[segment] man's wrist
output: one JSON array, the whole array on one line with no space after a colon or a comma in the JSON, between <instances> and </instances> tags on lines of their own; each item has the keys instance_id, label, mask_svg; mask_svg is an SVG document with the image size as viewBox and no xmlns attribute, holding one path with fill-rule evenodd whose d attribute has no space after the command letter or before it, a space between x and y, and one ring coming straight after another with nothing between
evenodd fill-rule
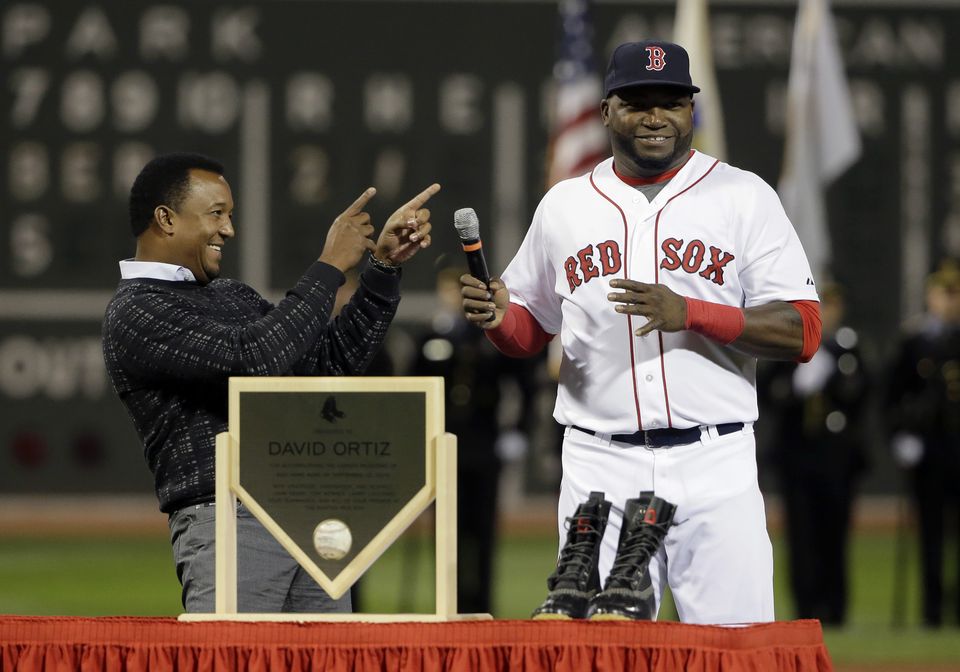
<instances>
[{"instance_id":1,"label":"man's wrist","mask_svg":"<svg viewBox=\"0 0 960 672\"><path fill-rule=\"evenodd\" d=\"M400 266L391 264L376 257L372 252L369 257L370 266L371 265L382 272L395 275L400 273Z\"/></svg>"},{"instance_id":2,"label":"man's wrist","mask_svg":"<svg viewBox=\"0 0 960 672\"><path fill-rule=\"evenodd\" d=\"M699 333L725 345L731 343L737 339L743 331L745 324L745 317L742 309L738 307L715 303L684 296L687 312L685 329Z\"/></svg>"}]
</instances>

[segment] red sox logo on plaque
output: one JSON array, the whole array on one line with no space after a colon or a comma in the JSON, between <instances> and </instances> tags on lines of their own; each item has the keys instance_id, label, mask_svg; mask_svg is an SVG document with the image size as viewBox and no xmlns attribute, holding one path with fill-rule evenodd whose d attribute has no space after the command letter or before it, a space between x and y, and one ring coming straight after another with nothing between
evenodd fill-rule
<instances>
[{"instance_id":1,"label":"red sox logo on plaque","mask_svg":"<svg viewBox=\"0 0 960 672\"><path fill-rule=\"evenodd\" d=\"M661 71L666 67L665 51L660 46L647 46L646 49L649 61L646 70L651 71Z\"/></svg>"}]
</instances>

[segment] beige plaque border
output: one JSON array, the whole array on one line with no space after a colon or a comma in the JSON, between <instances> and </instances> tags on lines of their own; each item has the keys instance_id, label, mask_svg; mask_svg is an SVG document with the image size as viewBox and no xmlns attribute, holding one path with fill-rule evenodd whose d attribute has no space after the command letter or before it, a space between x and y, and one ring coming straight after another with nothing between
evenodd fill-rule
<instances>
[{"instance_id":1,"label":"beige plaque border","mask_svg":"<svg viewBox=\"0 0 960 672\"><path fill-rule=\"evenodd\" d=\"M229 384L229 431L218 435L216 441L216 581L215 613L210 614L183 613L178 619L185 621L229 620L248 621L367 621L371 622L481 620L493 618L488 614L458 614L456 600L457 539L456 491L457 469L456 436L444 431L444 412L443 379L439 377L231 377ZM334 579L330 579L239 483L240 395L245 392L307 393L348 392L422 392L425 396L425 484L400 511ZM264 614L237 613L237 554L236 505L238 499L247 507L312 577L334 598L342 596L432 502L436 502L435 548L436 554L435 613L381 614Z\"/></svg>"}]
</instances>

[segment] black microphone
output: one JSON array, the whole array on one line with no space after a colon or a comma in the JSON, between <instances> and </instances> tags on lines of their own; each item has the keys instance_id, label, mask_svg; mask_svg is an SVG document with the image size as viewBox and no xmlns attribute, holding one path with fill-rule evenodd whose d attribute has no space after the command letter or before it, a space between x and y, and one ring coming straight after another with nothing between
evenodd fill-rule
<instances>
[{"instance_id":1,"label":"black microphone","mask_svg":"<svg viewBox=\"0 0 960 672\"><path fill-rule=\"evenodd\" d=\"M490 276L482 249L482 245L479 234L479 220L473 208L462 208L454 212L454 224L467 259L470 274L489 286Z\"/></svg>"}]
</instances>

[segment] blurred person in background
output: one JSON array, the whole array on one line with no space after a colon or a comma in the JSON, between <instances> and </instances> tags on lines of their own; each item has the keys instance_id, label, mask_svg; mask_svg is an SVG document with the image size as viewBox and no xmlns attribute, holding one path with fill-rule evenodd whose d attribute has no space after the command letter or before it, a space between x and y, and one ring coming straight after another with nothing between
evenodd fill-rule
<instances>
[{"instance_id":1,"label":"blurred person in background","mask_svg":"<svg viewBox=\"0 0 960 672\"><path fill-rule=\"evenodd\" d=\"M102 322L104 358L112 384L135 424L154 480L161 511L168 514L177 573L182 586L182 600L187 612L213 612L215 607L214 455L216 434L226 431L228 380L230 376L351 375L363 373L379 349L399 303L401 265L431 243L429 211L421 206L441 187L433 185L391 214L375 242L369 216L363 209L376 192L369 187L331 225L319 257L277 306L267 302L256 290L236 280L218 279L223 249L235 235L233 220L234 200L221 163L197 154L180 153L157 156L142 169L130 191L130 224L137 243L135 257L120 262L121 280ZM237 605L240 612L350 612L349 595L333 601L244 506L237 508L238 583ZM343 276L367 257L357 291L335 320L329 319Z\"/></svg>"},{"instance_id":2,"label":"blurred person in background","mask_svg":"<svg viewBox=\"0 0 960 672\"><path fill-rule=\"evenodd\" d=\"M783 502L789 551L790 584L798 618L815 618L828 625L843 625L848 601L847 580L847 554L852 508L856 484L865 469L865 439L861 423L866 405L869 382L858 346L858 334L844 323L845 306L843 289L835 284L829 284L821 290L822 339L820 347L810 362L800 364L789 362L762 362L760 377L761 394L777 422L770 446L771 456L778 474Z\"/></svg>"},{"instance_id":3,"label":"blurred person in background","mask_svg":"<svg viewBox=\"0 0 960 672\"><path fill-rule=\"evenodd\" d=\"M920 533L923 624L931 628L942 625L945 593L943 573L946 530L955 535L960 527L960 375L960 267L952 260L943 263L927 280L926 291L927 313L906 324L903 337L891 365L886 397L886 417L889 424L891 448L896 462L904 471L910 482ZM960 600L955 600L954 615L960 620ZM960 581L959 575L952 594L956 596Z\"/></svg>"},{"instance_id":4,"label":"blurred person in background","mask_svg":"<svg viewBox=\"0 0 960 672\"><path fill-rule=\"evenodd\" d=\"M436 287L437 308L429 328L418 341L412 375L443 376L445 383L446 430L457 436L458 484L458 610L462 613L490 613L492 605L493 562L497 539L497 510L500 476L504 461L520 459L528 449L527 426L519 424L533 416L528 411L532 400L530 361L506 358L475 328L463 317L459 279L466 269L448 268L438 272ZM503 408L509 385L517 403L510 409Z\"/></svg>"}]
</instances>

